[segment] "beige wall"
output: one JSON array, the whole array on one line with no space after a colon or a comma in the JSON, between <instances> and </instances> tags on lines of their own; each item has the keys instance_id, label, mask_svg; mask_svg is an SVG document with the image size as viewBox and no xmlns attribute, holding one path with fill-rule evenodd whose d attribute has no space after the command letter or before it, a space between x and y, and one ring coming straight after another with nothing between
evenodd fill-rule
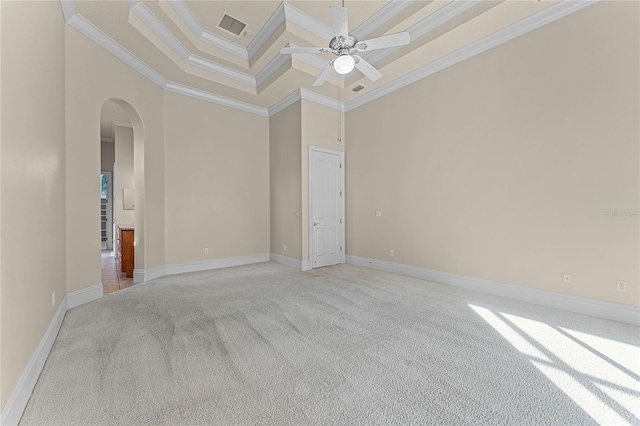
<instances>
[{"instance_id":1,"label":"beige wall","mask_svg":"<svg viewBox=\"0 0 640 426\"><path fill-rule=\"evenodd\" d=\"M22 372L37 346L65 294L65 134L64 23L59 2L21 2L1 1L0 5L1 17L2 68L0 85L2 89L1 108L0 162L2 199L0 228L1 238L0 292L2 296L0 308L0 331L2 344L0 354L0 407L4 407ZM52 292L56 293L56 304L52 306ZM93 183L99 180L96 174Z\"/></svg>"},{"instance_id":2,"label":"beige wall","mask_svg":"<svg viewBox=\"0 0 640 426\"><path fill-rule=\"evenodd\" d=\"M115 144L108 142L101 142L101 171L113 171L113 165L115 161Z\"/></svg>"},{"instance_id":3,"label":"beige wall","mask_svg":"<svg viewBox=\"0 0 640 426\"><path fill-rule=\"evenodd\" d=\"M269 119L172 93L166 91L165 98L166 175L165 179L166 263L171 263L269 253ZM204 254L204 247L209 249L208 254Z\"/></svg>"},{"instance_id":4,"label":"beige wall","mask_svg":"<svg viewBox=\"0 0 640 426\"><path fill-rule=\"evenodd\" d=\"M301 102L297 102L269 119L270 169L270 233L271 253L278 254L301 260L302 256L302 212L301 147L302 129Z\"/></svg>"},{"instance_id":5,"label":"beige wall","mask_svg":"<svg viewBox=\"0 0 640 426\"><path fill-rule=\"evenodd\" d=\"M341 151L345 151L345 120L344 113L340 113L340 121L338 111L306 100L302 100L302 138L301 161L302 182L301 186L302 192L302 237L303 257L304 261L309 259L309 205L308 201L309 177L309 146L311 145ZM337 132L340 126L340 134Z\"/></svg>"},{"instance_id":6,"label":"beige wall","mask_svg":"<svg viewBox=\"0 0 640 426\"><path fill-rule=\"evenodd\" d=\"M99 195L97 174L100 167L100 116L102 107L106 101L112 98L124 100L136 110L132 114L138 114L142 122L138 123L133 116L136 159L143 164L136 164L134 185L136 193L135 205L136 245L135 268L147 268L164 264L164 210L164 91L121 61L72 28L66 26L66 110L67 164L66 176L67 192L67 240L66 251L67 273L67 291L73 291L100 283Z\"/></svg>"},{"instance_id":7,"label":"beige wall","mask_svg":"<svg viewBox=\"0 0 640 426\"><path fill-rule=\"evenodd\" d=\"M135 189L134 178L134 150L133 129L128 127L114 126L114 133L115 156L116 160L115 165L116 169L115 178L116 187L115 192L115 223L118 225L126 225L135 224L135 210L124 210L124 199L123 192L125 188Z\"/></svg>"},{"instance_id":8,"label":"beige wall","mask_svg":"<svg viewBox=\"0 0 640 426\"><path fill-rule=\"evenodd\" d=\"M604 209L639 209L639 81L638 2L601 2L347 113L347 254L379 259L441 271L639 306L639 217L606 217ZM616 279L629 281L627 293L616 292ZM573 273L573 285L562 284L562 273ZM383 217L375 218L374 210L383 210Z\"/></svg>"}]
</instances>

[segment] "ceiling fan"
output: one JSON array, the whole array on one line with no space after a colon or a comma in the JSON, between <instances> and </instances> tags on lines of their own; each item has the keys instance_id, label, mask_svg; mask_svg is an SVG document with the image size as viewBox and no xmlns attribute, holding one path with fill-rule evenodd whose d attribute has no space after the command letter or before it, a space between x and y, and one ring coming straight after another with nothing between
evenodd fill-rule
<instances>
[{"instance_id":1,"label":"ceiling fan","mask_svg":"<svg viewBox=\"0 0 640 426\"><path fill-rule=\"evenodd\" d=\"M347 74L356 68L372 81L378 80L382 75L376 68L359 55L354 55L355 52L362 52L376 49L393 47L405 45L410 42L410 33L402 32L362 41L359 40L348 32L348 9L343 7L330 6L336 36L329 43L329 48L313 47L285 47L281 49L280 54L313 53L332 53L338 57L327 64L313 84L315 86L320 86L326 81L333 67L338 74Z\"/></svg>"}]
</instances>

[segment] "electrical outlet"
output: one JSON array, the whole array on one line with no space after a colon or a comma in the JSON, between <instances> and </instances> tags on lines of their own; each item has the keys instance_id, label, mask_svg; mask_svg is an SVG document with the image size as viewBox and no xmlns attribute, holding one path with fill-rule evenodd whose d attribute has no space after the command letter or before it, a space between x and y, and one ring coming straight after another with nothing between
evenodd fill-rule
<instances>
[{"instance_id":1,"label":"electrical outlet","mask_svg":"<svg viewBox=\"0 0 640 426\"><path fill-rule=\"evenodd\" d=\"M283 246L283 250L286 251L287 251L287 247L285 243Z\"/></svg>"},{"instance_id":2,"label":"electrical outlet","mask_svg":"<svg viewBox=\"0 0 640 426\"><path fill-rule=\"evenodd\" d=\"M55 306L55 292L52 292L52 306Z\"/></svg>"},{"instance_id":3,"label":"electrical outlet","mask_svg":"<svg viewBox=\"0 0 640 426\"><path fill-rule=\"evenodd\" d=\"M382 211L380 210L376 210L375 212L375 216L377 217L381 217L382 215Z\"/></svg>"},{"instance_id":4,"label":"electrical outlet","mask_svg":"<svg viewBox=\"0 0 640 426\"><path fill-rule=\"evenodd\" d=\"M627 288L627 282L625 281L618 280L617 283L617 291L620 292L626 292Z\"/></svg>"},{"instance_id":5,"label":"electrical outlet","mask_svg":"<svg viewBox=\"0 0 640 426\"><path fill-rule=\"evenodd\" d=\"M567 284L571 284L573 283L573 279L572 274L566 273L564 273L563 276L563 283Z\"/></svg>"},{"instance_id":6,"label":"electrical outlet","mask_svg":"<svg viewBox=\"0 0 640 426\"><path fill-rule=\"evenodd\" d=\"M395 250L391 249L389 251L389 256L393 257L394 255L394 251Z\"/></svg>"},{"instance_id":7,"label":"electrical outlet","mask_svg":"<svg viewBox=\"0 0 640 426\"><path fill-rule=\"evenodd\" d=\"M209 249L208 248L204 248L204 254L208 254L209 253Z\"/></svg>"}]
</instances>

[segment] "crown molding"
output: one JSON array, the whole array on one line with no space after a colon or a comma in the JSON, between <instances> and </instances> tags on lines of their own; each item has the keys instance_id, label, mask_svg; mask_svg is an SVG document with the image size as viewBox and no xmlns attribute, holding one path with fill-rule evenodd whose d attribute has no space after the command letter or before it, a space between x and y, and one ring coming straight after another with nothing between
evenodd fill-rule
<instances>
[{"instance_id":1,"label":"crown molding","mask_svg":"<svg viewBox=\"0 0 640 426\"><path fill-rule=\"evenodd\" d=\"M157 36L181 58L186 61L191 55L191 53L179 40L141 0L129 0L130 11L135 15Z\"/></svg>"},{"instance_id":2,"label":"crown molding","mask_svg":"<svg viewBox=\"0 0 640 426\"><path fill-rule=\"evenodd\" d=\"M290 22L302 28L327 41L331 40L335 35L333 29L321 22L302 11L296 8L287 2L283 2L286 18Z\"/></svg>"},{"instance_id":3,"label":"crown molding","mask_svg":"<svg viewBox=\"0 0 640 426\"><path fill-rule=\"evenodd\" d=\"M241 83L255 89L257 86L255 77L251 75L194 54L189 51L180 41L148 7L141 0L130 0L130 11L179 57L182 59L185 65L192 65L218 75Z\"/></svg>"},{"instance_id":4,"label":"crown molding","mask_svg":"<svg viewBox=\"0 0 640 426\"><path fill-rule=\"evenodd\" d=\"M593 4L599 0L563 0L537 13L510 25L487 36L423 66L346 103L346 111L354 109L444 69L499 45Z\"/></svg>"},{"instance_id":5,"label":"crown molding","mask_svg":"<svg viewBox=\"0 0 640 426\"><path fill-rule=\"evenodd\" d=\"M259 86L263 83L270 77L280 68L290 61L289 55L278 54L257 74L255 78L256 86Z\"/></svg>"},{"instance_id":6,"label":"crown molding","mask_svg":"<svg viewBox=\"0 0 640 426\"><path fill-rule=\"evenodd\" d=\"M286 21L284 2L282 1L271 16L254 37L247 47L247 53L249 58L253 58L253 57L271 37L281 25L283 25Z\"/></svg>"},{"instance_id":7,"label":"crown molding","mask_svg":"<svg viewBox=\"0 0 640 426\"><path fill-rule=\"evenodd\" d=\"M164 88L167 84L167 80L163 76L119 44L87 20L82 16L76 12L66 20L67 24L74 28L94 42L121 60L157 85Z\"/></svg>"},{"instance_id":8,"label":"crown molding","mask_svg":"<svg viewBox=\"0 0 640 426\"><path fill-rule=\"evenodd\" d=\"M268 113L269 117L273 116L278 113L282 111L288 107L301 100L301 93L299 89L296 89L295 91L285 97L268 108Z\"/></svg>"},{"instance_id":9,"label":"crown molding","mask_svg":"<svg viewBox=\"0 0 640 426\"><path fill-rule=\"evenodd\" d=\"M204 28L183 0L165 0L188 26L196 38L213 46L217 47L246 60L251 59L262 47L276 31L280 26L288 21L304 29L325 40L331 40L335 35L332 28L285 1L281 2L274 12L246 48L238 44L212 33ZM352 31L359 38L363 37L388 21L411 4L415 0L392 0ZM134 3L141 0L129 0Z\"/></svg>"},{"instance_id":10,"label":"crown molding","mask_svg":"<svg viewBox=\"0 0 640 426\"><path fill-rule=\"evenodd\" d=\"M406 30L410 34L410 38L412 42L429 32L446 23L460 14L481 2L483 0L454 0L423 19ZM376 50L367 55L367 59L372 65L384 58L402 47L395 47Z\"/></svg>"},{"instance_id":11,"label":"crown molding","mask_svg":"<svg viewBox=\"0 0 640 426\"><path fill-rule=\"evenodd\" d=\"M412 4L414 0L392 0L386 4L373 15L350 32L354 36L359 40L361 40L377 28L390 20L403 10Z\"/></svg>"},{"instance_id":12,"label":"crown molding","mask_svg":"<svg viewBox=\"0 0 640 426\"><path fill-rule=\"evenodd\" d=\"M61 0L66 23L75 29L163 89L176 93L239 110L266 117L273 115L300 99L303 99L338 110L349 111L448 67L579 10L597 2L599 0L564 0L509 26L400 77L350 101L338 104L337 100L303 88L297 90L267 108L219 95L192 87L169 81L156 71L108 36L79 14L75 8L75 0ZM176 2L181 0L170 0Z\"/></svg>"},{"instance_id":13,"label":"crown molding","mask_svg":"<svg viewBox=\"0 0 640 426\"><path fill-rule=\"evenodd\" d=\"M69 20L73 16L77 13L75 0L61 0L61 4L65 21L65 22Z\"/></svg>"},{"instance_id":14,"label":"crown molding","mask_svg":"<svg viewBox=\"0 0 640 426\"><path fill-rule=\"evenodd\" d=\"M226 51L243 59L248 60L249 58L247 51L244 47L208 31L202 26L195 16L182 0L167 0L168 3L192 31L194 35L202 41Z\"/></svg>"},{"instance_id":15,"label":"crown molding","mask_svg":"<svg viewBox=\"0 0 640 426\"><path fill-rule=\"evenodd\" d=\"M305 100L337 110L345 112L345 107L344 103L340 103L335 99L304 88L299 88L268 108L268 115L270 117L280 112L300 100Z\"/></svg>"},{"instance_id":16,"label":"crown molding","mask_svg":"<svg viewBox=\"0 0 640 426\"><path fill-rule=\"evenodd\" d=\"M302 99L315 103L340 111L345 112L345 103L339 102L335 99L304 88L300 88L300 94Z\"/></svg>"},{"instance_id":17,"label":"crown molding","mask_svg":"<svg viewBox=\"0 0 640 426\"><path fill-rule=\"evenodd\" d=\"M267 108L262 107L252 104L240 101L188 86L173 82L168 82L166 89L168 91L189 96L198 99L239 110L266 117L269 116Z\"/></svg>"},{"instance_id":18,"label":"crown molding","mask_svg":"<svg viewBox=\"0 0 640 426\"><path fill-rule=\"evenodd\" d=\"M130 11L179 57L183 60L185 65L192 65L215 74L236 81L255 90L288 61L288 57L279 54L273 59L255 76L242 72L209 59L191 53L179 40L141 0L130 0ZM326 61L318 56L311 54L296 54L295 58L322 70L326 65ZM268 22L265 26L274 27L280 21L284 22L284 3L278 9L283 15L275 18L272 22Z\"/></svg>"},{"instance_id":19,"label":"crown molding","mask_svg":"<svg viewBox=\"0 0 640 426\"><path fill-rule=\"evenodd\" d=\"M161 88L172 92L181 94L232 108L266 117L268 113L266 108L233 99L195 88L169 81L160 74L104 33L75 11L75 2L72 0L64 0L68 3L73 3L73 5L66 5L66 10L72 12L76 12L72 15L66 15L66 22L69 25L144 76Z\"/></svg>"},{"instance_id":20,"label":"crown molding","mask_svg":"<svg viewBox=\"0 0 640 426\"><path fill-rule=\"evenodd\" d=\"M252 88L257 88L256 78L249 74L244 73L205 58L193 54L192 53L186 61L186 64L193 65L205 70L211 72L220 76L228 78L246 85Z\"/></svg>"}]
</instances>

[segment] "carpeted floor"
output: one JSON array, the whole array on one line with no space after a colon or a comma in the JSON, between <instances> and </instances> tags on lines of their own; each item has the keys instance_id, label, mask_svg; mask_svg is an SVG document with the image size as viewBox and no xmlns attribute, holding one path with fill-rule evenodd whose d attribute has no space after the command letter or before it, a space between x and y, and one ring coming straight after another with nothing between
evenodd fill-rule
<instances>
[{"instance_id":1,"label":"carpeted floor","mask_svg":"<svg viewBox=\"0 0 640 426\"><path fill-rule=\"evenodd\" d=\"M117 292L69 311L22 419L23 425L158 424L322 425L353 424L553 424L640 423L639 328L345 264L302 273L270 262L219 270L165 277Z\"/></svg>"}]
</instances>

